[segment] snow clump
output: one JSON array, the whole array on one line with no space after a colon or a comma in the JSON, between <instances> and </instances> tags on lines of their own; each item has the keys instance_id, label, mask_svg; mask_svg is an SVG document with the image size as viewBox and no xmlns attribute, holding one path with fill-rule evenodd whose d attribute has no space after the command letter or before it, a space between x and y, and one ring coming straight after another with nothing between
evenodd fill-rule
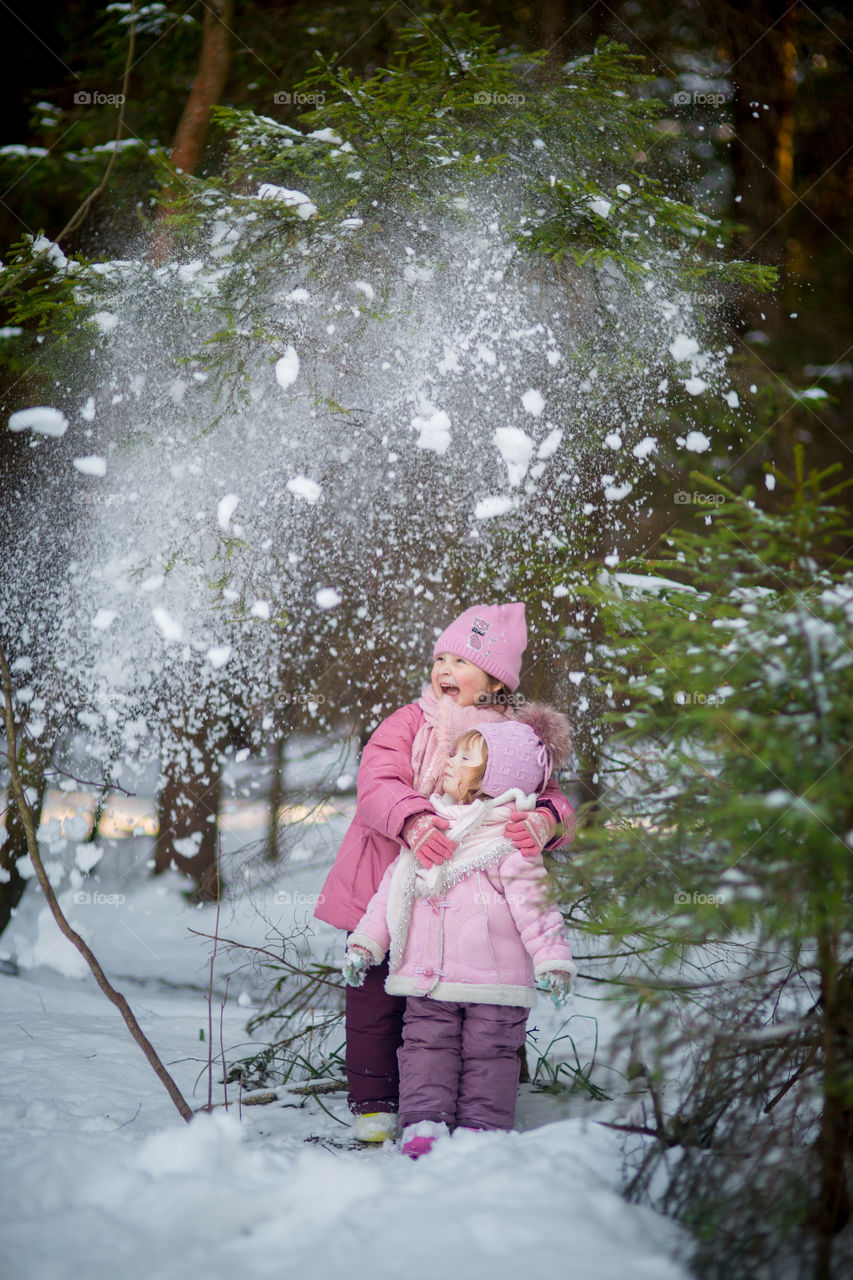
<instances>
[{"instance_id":1,"label":"snow clump","mask_svg":"<svg viewBox=\"0 0 853 1280\"><path fill-rule=\"evenodd\" d=\"M12 413L8 421L9 430L13 432L20 432L26 430L31 430L36 433L50 437L58 438L64 435L68 427L68 422L65 416L58 410L52 407L39 406Z\"/></svg>"}]
</instances>

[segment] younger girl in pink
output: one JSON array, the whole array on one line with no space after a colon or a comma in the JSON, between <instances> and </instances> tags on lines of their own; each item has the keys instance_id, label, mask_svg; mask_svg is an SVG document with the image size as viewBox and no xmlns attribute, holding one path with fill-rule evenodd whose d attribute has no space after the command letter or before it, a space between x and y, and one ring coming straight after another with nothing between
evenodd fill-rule
<instances>
[{"instance_id":1,"label":"younger girl in pink","mask_svg":"<svg viewBox=\"0 0 853 1280\"><path fill-rule=\"evenodd\" d=\"M403 1153L416 1157L427 1152L436 1137L452 1128L507 1129L513 1126L520 1064L518 1050L524 1041L528 1011L534 1000L534 985L541 985L561 1001L575 970L559 909L546 903L547 877L541 857L525 858L505 836L504 827L514 807L530 810L551 772L550 754L530 725L518 721L484 725L460 738L445 771L441 792L430 797L436 810L452 822L449 832L458 845L450 859L425 871L405 848L390 867L349 940L344 973L350 983L358 986L368 965L379 963L391 949L386 992L408 996L399 1066ZM539 711L539 725L556 725L559 736L566 736L556 713Z\"/></svg>"},{"instance_id":2,"label":"younger girl in pink","mask_svg":"<svg viewBox=\"0 0 853 1280\"><path fill-rule=\"evenodd\" d=\"M364 748L358 773L356 813L325 883L314 915L348 932L354 928L403 844L425 868L443 862L456 847L446 833L451 821L433 808L429 798L440 783L453 745L461 733L484 724L511 721L522 713L499 699L503 691L517 690L527 637L523 603L473 606L453 621L436 642L430 682L419 699L396 710L379 725ZM362 987L346 989L346 1061L350 1110L355 1114L354 1136L378 1142L395 1135L398 1104L397 1051L401 1043L405 998L385 992L386 965L372 966ZM542 848L557 848L571 841L574 812L552 778L540 792L535 810L512 812L505 833L524 856L536 856Z\"/></svg>"}]
</instances>

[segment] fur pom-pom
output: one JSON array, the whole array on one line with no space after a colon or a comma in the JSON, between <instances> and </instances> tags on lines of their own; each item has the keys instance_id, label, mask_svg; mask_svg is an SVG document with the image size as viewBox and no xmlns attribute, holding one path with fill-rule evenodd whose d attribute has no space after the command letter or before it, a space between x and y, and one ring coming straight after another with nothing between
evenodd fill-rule
<instances>
[{"instance_id":1,"label":"fur pom-pom","mask_svg":"<svg viewBox=\"0 0 853 1280\"><path fill-rule=\"evenodd\" d=\"M568 760L571 750L571 727L566 716L550 705L530 702L525 702L517 711L518 719L529 725L548 749L552 759L554 769L561 769Z\"/></svg>"}]
</instances>

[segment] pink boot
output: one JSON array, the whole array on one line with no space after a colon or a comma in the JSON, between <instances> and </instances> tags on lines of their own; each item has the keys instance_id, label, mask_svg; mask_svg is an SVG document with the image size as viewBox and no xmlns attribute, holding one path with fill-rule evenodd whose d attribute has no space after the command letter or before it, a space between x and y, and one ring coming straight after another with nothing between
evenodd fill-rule
<instances>
[{"instance_id":1,"label":"pink boot","mask_svg":"<svg viewBox=\"0 0 853 1280\"><path fill-rule=\"evenodd\" d=\"M414 1160L429 1152L438 1137L449 1134L448 1126L443 1122L425 1120L407 1126L403 1129L401 1152Z\"/></svg>"}]
</instances>

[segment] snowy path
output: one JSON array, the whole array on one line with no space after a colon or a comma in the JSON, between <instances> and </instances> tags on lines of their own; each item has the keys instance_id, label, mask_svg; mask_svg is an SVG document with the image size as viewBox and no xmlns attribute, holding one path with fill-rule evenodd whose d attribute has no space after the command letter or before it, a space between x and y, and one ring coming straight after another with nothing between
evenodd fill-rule
<instances>
[{"instance_id":1,"label":"snowy path","mask_svg":"<svg viewBox=\"0 0 853 1280\"><path fill-rule=\"evenodd\" d=\"M308 1273L319 1280L350 1275L434 1280L436 1265L472 1280L556 1271L588 1280L684 1280L689 1273L671 1259L680 1234L651 1211L627 1205L617 1193L621 1165L618 1138L591 1118L594 1104L522 1090L518 1134L462 1134L440 1141L427 1160L406 1161L390 1143L380 1150L349 1151L305 1142L312 1135L338 1142L346 1135L342 1095L325 1098L332 1115L291 1095L272 1105L200 1116L185 1127L122 1024L88 977L78 977L38 914L44 904L32 885L0 947L19 956L20 976L0 976L0 1159L6 1172L0 1212L4 1277L16 1280L234 1280ZM188 907L172 887L143 882L124 886L124 903L70 907L193 1106L206 1100L205 1060L208 944L187 930L213 931L215 911ZM234 979L226 1008L224 1038L233 1058L245 1051L247 1006L236 1002L240 981ZM222 925L223 934L260 942L265 925L243 904ZM317 885L323 869L314 858L288 868L285 882L295 895ZM325 950L335 935L320 930L317 946Z\"/></svg>"}]
</instances>

